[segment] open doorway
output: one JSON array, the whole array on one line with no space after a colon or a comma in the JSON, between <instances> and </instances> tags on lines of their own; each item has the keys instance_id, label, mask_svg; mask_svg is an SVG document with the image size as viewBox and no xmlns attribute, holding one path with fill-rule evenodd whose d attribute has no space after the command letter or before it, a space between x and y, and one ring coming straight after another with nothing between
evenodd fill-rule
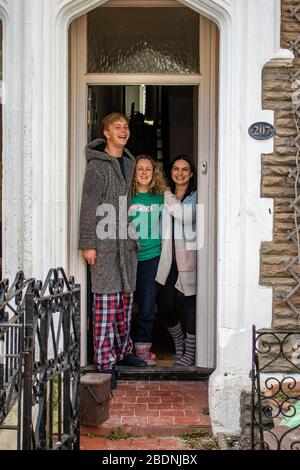
<instances>
[{"instance_id":1,"label":"open doorway","mask_svg":"<svg viewBox=\"0 0 300 470\"><path fill-rule=\"evenodd\" d=\"M131 133L130 138L126 146L136 158L139 154L148 154L159 163L168 179L172 161L177 155L182 154L188 155L193 161L197 169L197 152L198 144L197 140L198 118L198 86L138 85L95 85L88 87L88 109L87 129L88 143L101 136L101 122L104 116L112 112L119 111L130 117L129 125ZM160 366L171 366L174 351L172 341L167 332L157 310L154 328L152 349L158 359L156 363ZM88 342L88 362L92 364L93 360L92 315L92 298L90 288L90 281L87 285L89 335ZM134 338L138 313L136 304L134 303L131 336ZM179 301L177 307L184 323L184 316L183 304Z\"/></svg>"}]
</instances>

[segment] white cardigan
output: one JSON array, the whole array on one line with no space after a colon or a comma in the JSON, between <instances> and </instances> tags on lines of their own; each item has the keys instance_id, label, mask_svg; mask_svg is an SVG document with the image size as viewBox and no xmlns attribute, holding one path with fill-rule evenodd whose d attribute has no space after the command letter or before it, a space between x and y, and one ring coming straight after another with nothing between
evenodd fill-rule
<instances>
[{"instance_id":1,"label":"white cardigan","mask_svg":"<svg viewBox=\"0 0 300 470\"><path fill-rule=\"evenodd\" d=\"M156 278L157 283L165 286L172 264L173 241L172 218L174 219L174 231L175 253L176 261L178 269L178 278L175 287L186 296L195 295L197 290L197 271L196 228L197 200L197 191L193 192L182 202L177 199L170 191L166 191L165 195L164 208L162 216L162 250Z\"/></svg>"}]
</instances>

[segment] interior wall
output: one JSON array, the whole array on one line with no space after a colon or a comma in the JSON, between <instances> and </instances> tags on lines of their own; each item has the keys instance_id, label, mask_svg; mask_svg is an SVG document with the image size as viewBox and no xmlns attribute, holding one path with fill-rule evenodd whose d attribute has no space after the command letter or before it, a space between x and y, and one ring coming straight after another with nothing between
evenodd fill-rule
<instances>
[{"instance_id":1,"label":"interior wall","mask_svg":"<svg viewBox=\"0 0 300 470\"><path fill-rule=\"evenodd\" d=\"M125 101L125 95L124 86L106 86L104 87L100 86L96 86L92 88L94 89L96 96L96 108L97 114L96 118L97 122L97 129L95 130L96 134L95 133L94 138L102 136L101 127L101 121L103 117L110 113L115 112L124 112Z\"/></svg>"},{"instance_id":2,"label":"interior wall","mask_svg":"<svg viewBox=\"0 0 300 470\"><path fill-rule=\"evenodd\" d=\"M194 134L193 97L193 87L174 86L172 87L164 87L163 96L165 111L169 129L168 130L169 149L170 161L171 161L179 154L184 154L191 157L196 164L197 162L194 146Z\"/></svg>"}]
</instances>

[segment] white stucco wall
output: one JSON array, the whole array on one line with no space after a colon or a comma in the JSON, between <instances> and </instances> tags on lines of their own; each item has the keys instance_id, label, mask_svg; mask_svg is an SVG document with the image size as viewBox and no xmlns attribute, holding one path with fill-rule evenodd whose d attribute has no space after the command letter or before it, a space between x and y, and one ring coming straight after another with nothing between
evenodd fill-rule
<instances>
[{"instance_id":1,"label":"white stucco wall","mask_svg":"<svg viewBox=\"0 0 300 470\"><path fill-rule=\"evenodd\" d=\"M180 0L186 5L209 17L217 23L221 31L218 161L218 259L216 369L210 381L210 410L214 432L237 432L239 428L239 393L244 384L248 384L248 376L251 365L251 324L267 327L271 325L272 293L270 289L259 287L259 251L261 242L272 238L273 201L260 199L261 153L273 152L273 141L261 142L252 140L247 133L248 125L257 120L273 121L273 113L261 110L261 73L263 65L274 57L290 57L290 52L280 50L280 0ZM0 0L0 13L4 22L4 77L6 92L4 111L3 192L3 249L4 273L11 278L17 269L24 269L25 274L43 278L51 266L67 266L68 259L67 220L68 210L67 191L68 125L67 28L72 20L104 2L100 0Z\"/></svg>"}]
</instances>

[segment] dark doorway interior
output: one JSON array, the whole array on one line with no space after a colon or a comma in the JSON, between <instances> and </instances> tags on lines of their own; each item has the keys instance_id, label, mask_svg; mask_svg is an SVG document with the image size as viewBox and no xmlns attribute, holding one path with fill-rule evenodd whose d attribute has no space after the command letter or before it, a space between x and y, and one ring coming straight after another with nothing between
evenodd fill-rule
<instances>
[{"instance_id":1,"label":"dark doorway interior","mask_svg":"<svg viewBox=\"0 0 300 470\"><path fill-rule=\"evenodd\" d=\"M117 111L124 112L130 119L131 136L126 147L136 156L140 154L148 154L158 161L168 177L172 160L179 154L189 155L197 166L197 150L198 86L159 86L155 85L125 86L121 85L117 86L100 85L102 86L88 86L88 138L89 142L101 136L101 120L107 114ZM170 365L172 361L173 349L172 342L157 313L153 339L153 351L158 355L158 364L164 366ZM89 327L88 350L88 362L93 363L92 314L92 298L89 286L88 288L88 321ZM133 314L132 334L134 337L135 321L138 313L134 305ZM182 310L181 302L178 302L178 308ZM88 272L88 287L90 276Z\"/></svg>"}]
</instances>

